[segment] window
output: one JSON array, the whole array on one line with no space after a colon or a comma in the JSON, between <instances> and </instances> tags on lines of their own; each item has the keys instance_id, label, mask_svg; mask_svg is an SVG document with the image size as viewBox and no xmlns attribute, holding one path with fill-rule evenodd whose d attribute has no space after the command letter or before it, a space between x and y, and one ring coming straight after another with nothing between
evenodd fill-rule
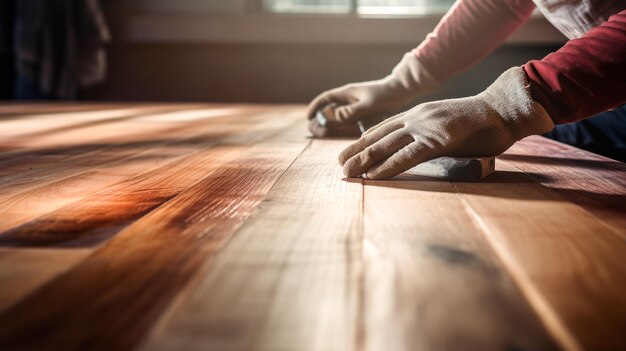
<instances>
[{"instance_id":1,"label":"window","mask_svg":"<svg viewBox=\"0 0 626 351\"><path fill-rule=\"evenodd\" d=\"M288 13L351 13L351 0L266 0L266 6L271 12Z\"/></svg>"},{"instance_id":2,"label":"window","mask_svg":"<svg viewBox=\"0 0 626 351\"><path fill-rule=\"evenodd\" d=\"M285 13L356 13L366 15L419 15L445 12L454 2L454 0L265 0L265 5L268 10L272 12Z\"/></svg>"}]
</instances>

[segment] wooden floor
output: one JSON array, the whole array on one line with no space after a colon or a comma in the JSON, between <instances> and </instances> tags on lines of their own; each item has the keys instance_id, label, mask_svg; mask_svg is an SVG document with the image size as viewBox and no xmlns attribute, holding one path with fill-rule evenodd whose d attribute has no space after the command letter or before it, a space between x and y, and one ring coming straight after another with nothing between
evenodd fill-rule
<instances>
[{"instance_id":1,"label":"wooden floor","mask_svg":"<svg viewBox=\"0 0 626 351\"><path fill-rule=\"evenodd\" d=\"M405 177L387 181L344 179L336 157L350 140L312 140L307 136L304 106L130 104L122 105L8 105L0 105L0 350L26 349L39 350L436 350L626 350L626 165L536 136L520 142L497 160L497 173L479 183L457 183Z\"/></svg>"}]
</instances>

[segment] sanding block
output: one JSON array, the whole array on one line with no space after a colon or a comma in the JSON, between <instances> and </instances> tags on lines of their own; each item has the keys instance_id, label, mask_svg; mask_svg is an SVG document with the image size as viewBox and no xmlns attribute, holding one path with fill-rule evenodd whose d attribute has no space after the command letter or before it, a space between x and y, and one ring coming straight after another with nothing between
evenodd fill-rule
<instances>
[{"instance_id":1,"label":"sanding block","mask_svg":"<svg viewBox=\"0 0 626 351\"><path fill-rule=\"evenodd\" d=\"M435 178L461 182L472 182L477 181L495 172L495 157L479 158L463 158L441 157L420 164L406 171L405 174Z\"/></svg>"},{"instance_id":2,"label":"sanding block","mask_svg":"<svg viewBox=\"0 0 626 351\"><path fill-rule=\"evenodd\" d=\"M405 174L410 175L427 177L462 182L472 182L477 181L495 172L495 157L475 158L466 158L440 157L420 164L406 171ZM317 112L316 119L321 126L326 126L329 120L335 120L331 117L334 112L333 106L329 105ZM362 134L363 133L380 122L380 120L372 119L356 121Z\"/></svg>"},{"instance_id":3,"label":"sanding block","mask_svg":"<svg viewBox=\"0 0 626 351\"><path fill-rule=\"evenodd\" d=\"M309 128L315 137L358 137L368 129L376 125L384 120L387 116L382 116L372 117L361 120L356 123L347 123L337 122L334 116L334 109L336 105L331 104L317 111L315 117L315 121L309 125Z\"/></svg>"}]
</instances>

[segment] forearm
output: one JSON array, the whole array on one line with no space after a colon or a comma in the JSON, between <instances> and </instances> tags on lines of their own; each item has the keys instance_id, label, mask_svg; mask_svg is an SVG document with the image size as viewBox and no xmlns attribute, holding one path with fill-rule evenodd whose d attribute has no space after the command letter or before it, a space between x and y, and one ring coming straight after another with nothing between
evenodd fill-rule
<instances>
[{"instance_id":1,"label":"forearm","mask_svg":"<svg viewBox=\"0 0 626 351\"><path fill-rule=\"evenodd\" d=\"M581 38L571 40L560 49L541 60L530 61L523 67L529 80L532 97L546 109L555 123L567 123L577 121L626 103L626 10L609 18L607 22L591 30Z\"/></svg>"},{"instance_id":2,"label":"forearm","mask_svg":"<svg viewBox=\"0 0 626 351\"><path fill-rule=\"evenodd\" d=\"M466 69L487 56L528 19L535 7L531 0L458 0L442 19L437 26L414 51L418 59L438 82L442 82L454 74Z\"/></svg>"}]
</instances>

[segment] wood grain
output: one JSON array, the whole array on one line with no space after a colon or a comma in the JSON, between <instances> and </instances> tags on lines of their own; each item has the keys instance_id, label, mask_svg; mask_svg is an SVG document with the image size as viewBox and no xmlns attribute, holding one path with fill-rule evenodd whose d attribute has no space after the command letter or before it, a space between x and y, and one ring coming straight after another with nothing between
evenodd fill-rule
<instances>
[{"instance_id":1,"label":"wood grain","mask_svg":"<svg viewBox=\"0 0 626 351\"><path fill-rule=\"evenodd\" d=\"M13 176L17 183L10 183L5 186L6 194L0 193L0 210L6 214L0 221L0 231L4 231L62 207L76 202L102 189L113 186L122 189L130 182L135 189L140 189L141 185L136 183L139 176L144 173L143 179L150 179L151 175L160 174L160 169L165 169L171 173L168 165L200 150L219 143L221 139L233 134L241 133L246 130L235 124L239 118L255 119L248 114L254 112L249 110L246 115L230 115L231 123L225 124L220 120L202 120L202 124L195 123L168 133L166 138L156 132L152 135L158 139L136 146L126 147L124 143L116 144L113 151L100 150L86 155L56 162L50 166L37 169L36 174L31 171Z\"/></svg>"},{"instance_id":2,"label":"wood grain","mask_svg":"<svg viewBox=\"0 0 626 351\"><path fill-rule=\"evenodd\" d=\"M498 159L498 172L479 183L450 183L409 176L387 181L344 179L335 157L349 140L308 140L304 105L157 104L69 104L0 104L0 340L0 350L132 350L494 350L621 350L626 343L626 265L626 165L537 136L522 140Z\"/></svg>"},{"instance_id":3,"label":"wood grain","mask_svg":"<svg viewBox=\"0 0 626 351\"><path fill-rule=\"evenodd\" d=\"M585 209L612 227L615 233L626 239L626 215L623 211L626 207L626 167L623 163L581 150L541 137L536 136L527 138L515 145L498 159L514 169L528 174L537 182L558 192L561 196Z\"/></svg>"},{"instance_id":4,"label":"wood grain","mask_svg":"<svg viewBox=\"0 0 626 351\"><path fill-rule=\"evenodd\" d=\"M143 346L143 350L249 350L355 350L361 347L362 341L359 280L362 273L360 252L361 212L361 181L342 181L341 169L336 165L336 154L348 143L339 141L315 142L294 163L274 187L256 213L237 233L224 250L205 266L187 297L177 304L167 322L160 326Z\"/></svg>"},{"instance_id":5,"label":"wood grain","mask_svg":"<svg viewBox=\"0 0 626 351\"><path fill-rule=\"evenodd\" d=\"M112 131L106 134L104 126L98 125L96 135L80 130L69 135L65 132L52 133L49 138L31 138L20 149L2 153L6 159L1 165L0 181L5 184L1 193L16 192L39 185L44 181L48 181L52 178L57 180L98 165L134 155L149 148L169 143L178 143L197 140L189 137L188 134L197 135L194 131L199 128L206 130L205 119L222 116L231 116L238 111L248 115L253 112L248 109L239 109L231 112L225 111L216 114L219 110L203 108L203 109L182 110L177 112L147 114L142 116L141 126L127 122L111 122L105 127ZM177 121L174 117L171 121L163 120L165 116L173 117L190 113L196 114L197 121Z\"/></svg>"},{"instance_id":6,"label":"wood grain","mask_svg":"<svg viewBox=\"0 0 626 351\"><path fill-rule=\"evenodd\" d=\"M410 181L417 178L408 176L401 180L379 181L365 181L364 210L365 302L367 350L554 350L558 348L497 257L481 231L465 211L462 200L451 183L443 181Z\"/></svg>"},{"instance_id":7,"label":"wood grain","mask_svg":"<svg viewBox=\"0 0 626 351\"><path fill-rule=\"evenodd\" d=\"M33 293L0 315L0 325L9 326L0 330L0 348L27 349L47 348L68 350L79 349L126 349L136 343L171 300L187 282L208 255L212 254L249 215L278 178L308 143L303 134L304 121L298 121L294 129L294 114L288 118L259 125L254 135L243 134L233 139L229 150L221 150L222 158L205 164L206 176L174 199L133 224L72 270Z\"/></svg>"},{"instance_id":8,"label":"wood grain","mask_svg":"<svg viewBox=\"0 0 626 351\"><path fill-rule=\"evenodd\" d=\"M238 128L239 132L231 138L225 137L221 139L206 138L202 143L195 145L196 151L186 156L115 184L82 199L48 213L0 234L0 246L86 247L95 245L110 237L134 221L180 193L206 175L208 171L205 165L210 164L216 167L222 165L220 158L233 149L227 145L232 142L236 148L237 143L249 144L269 137L277 131L273 128L261 129L262 125L249 128ZM278 120L271 123L279 129L294 124L293 120ZM23 216L16 214L16 218L22 220ZM219 143L227 144L223 146L215 146ZM30 209L27 215L33 215Z\"/></svg>"},{"instance_id":9,"label":"wood grain","mask_svg":"<svg viewBox=\"0 0 626 351\"><path fill-rule=\"evenodd\" d=\"M613 233L611 229L592 215L555 192L535 182L527 175L500 164L499 171L508 172L482 183L456 183L455 187L463 196L475 220L485 232L490 242L513 276L551 331L566 349L615 350L622 348L625 341L623 332L626 322L626 266L622 264L626 253L626 243Z\"/></svg>"},{"instance_id":10,"label":"wood grain","mask_svg":"<svg viewBox=\"0 0 626 351\"><path fill-rule=\"evenodd\" d=\"M90 250L74 250L26 249L20 250L0 249L0 287L0 311L13 304L23 297L49 280L67 270L72 266L77 264L89 254Z\"/></svg>"}]
</instances>

